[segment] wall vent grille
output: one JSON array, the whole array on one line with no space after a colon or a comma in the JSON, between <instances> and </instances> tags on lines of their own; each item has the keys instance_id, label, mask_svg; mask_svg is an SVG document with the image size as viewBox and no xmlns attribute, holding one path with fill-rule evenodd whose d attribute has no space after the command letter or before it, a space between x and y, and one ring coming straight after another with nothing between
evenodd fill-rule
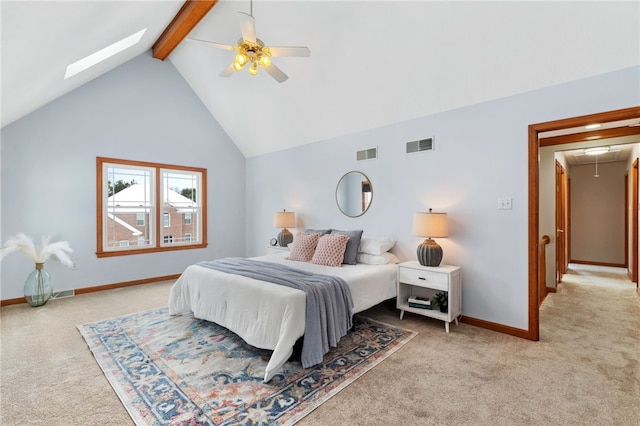
<instances>
[{"instance_id":1,"label":"wall vent grille","mask_svg":"<svg viewBox=\"0 0 640 426\"><path fill-rule=\"evenodd\" d=\"M71 290L65 290L57 292L54 292L52 296L52 299L58 299L62 298L71 297L75 295L75 291L73 289Z\"/></svg>"},{"instance_id":2,"label":"wall vent grille","mask_svg":"<svg viewBox=\"0 0 640 426\"><path fill-rule=\"evenodd\" d=\"M429 138L420 140L408 142L406 144L406 153L417 153L417 152L433 150L434 148L434 142L433 138Z\"/></svg>"},{"instance_id":3,"label":"wall vent grille","mask_svg":"<svg viewBox=\"0 0 640 426\"><path fill-rule=\"evenodd\" d=\"M377 157L377 148L371 148L369 149L368 149L357 151L357 161L367 160L372 159L376 159Z\"/></svg>"}]
</instances>

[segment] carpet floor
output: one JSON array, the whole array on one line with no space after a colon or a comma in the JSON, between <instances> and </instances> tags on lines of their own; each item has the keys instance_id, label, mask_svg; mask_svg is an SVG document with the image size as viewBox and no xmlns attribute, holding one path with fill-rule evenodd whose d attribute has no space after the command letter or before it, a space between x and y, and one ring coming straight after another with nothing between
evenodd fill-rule
<instances>
[{"instance_id":1,"label":"carpet floor","mask_svg":"<svg viewBox=\"0 0 640 426\"><path fill-rule=\"evenodd\" d=\"M293 424L384 360L414 337L415 333L359 316L355 316L353 329L324 356L323 362L305 370L299 361L292 360L286 363L267 384L262 381L271 352L250 346L232 332L211 322L196 319L190 314L170 316L167 307L77 326L100 366L131 416L138 425L245 425L249 426L288 425Z\"/></svg>"},{"instance_id":2,"label":"carpet floor","mask_svg":"<svg viewBox=\"0 0 640 426\"><path fill-rule=\"evenodd\" d=\"M426 425L640 425L640 297L623 269L590 267L572 264L557 293L549 294L540 311L540 342L533 342L464 324L453 325L447 335L440 321L409 314L401 322L394 307L383 304L362 313L367 317L416 331L418 335L398 351L298 422L296 426L335 425L380 425L401 424ZM25 304L1 307L0 362L0 425L133 425L132 421L76 329L76 325L156 308L166 304L171 283L165 282L87 294L51 301L41 308L32 308Z\"/></svg>"}]
</instances>

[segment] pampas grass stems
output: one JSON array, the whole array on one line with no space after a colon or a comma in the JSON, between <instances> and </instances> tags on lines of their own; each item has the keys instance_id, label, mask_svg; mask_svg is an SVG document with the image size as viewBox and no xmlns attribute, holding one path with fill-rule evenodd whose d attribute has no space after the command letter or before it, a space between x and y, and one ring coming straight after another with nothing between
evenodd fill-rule
<instances>
[{"instance_id":1,"label":"pampas grass stems","mask_svg":"<svg viewBox=\"0 0 640 426\"><path fill-rule=\"evenodd\" d=\"M22 233L20 233L5 242L4 247L0 249L0 259L15 251L21 251L31 258L36 263L44 263L50 258L54 258L67 267L73 267L73 262L67 253L73 252L68 242L62 241L51 243L52 236L43 237L38 248L35 245L32 238Z\"/></svg>"}]
</instances>

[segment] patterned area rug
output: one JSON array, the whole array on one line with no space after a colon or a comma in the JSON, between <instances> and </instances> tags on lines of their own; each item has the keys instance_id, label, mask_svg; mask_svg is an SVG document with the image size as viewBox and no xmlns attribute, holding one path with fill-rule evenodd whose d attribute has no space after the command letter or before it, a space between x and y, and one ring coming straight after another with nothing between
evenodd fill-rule
<instances>
[{"instance_id":1,"label":"patterned area rug","mask_svg":"<svg viewBox=\"0 0 640 426\"><path fill-rule=\"evenodd\" d=\"M170 316L166 307L160 309L77 326L101 368L136 424L141 425L254 425L293 424L407 343L416 333L358 316L354 317L354 330L341 339L338 347L333 349L325 356L322 364L304 370L299 362L289 361L269 383L262 382L270 351L258 349L248 345L229 330L209 322L196 319L191 315Z\"/></svg>"}]
</instances>

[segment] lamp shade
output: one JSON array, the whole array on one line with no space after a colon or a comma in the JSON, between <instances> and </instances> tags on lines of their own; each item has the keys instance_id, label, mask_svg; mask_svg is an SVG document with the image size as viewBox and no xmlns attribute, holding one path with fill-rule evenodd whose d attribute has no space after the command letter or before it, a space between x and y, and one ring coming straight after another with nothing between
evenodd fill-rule
<instances>
[{"instance_id":1,"label":"lamp shade","mask_svg":"<svg viewBox=\"0 0 640 426\"><path fill-rule=\"evenodd\" d=\"M416 236L431 238L444 238L448 237L448 232L447 213L432 213L430 208L428 212L421 212L414 214L412 233Z\"/></svg>"},{"instance_id":2,"label":"lamp shade","mask_svg":"<svg viewBox=\"0 0 640 426\"><path fill-rule=\"evenodd\" d=\"M295 227L295 212L287 212L283 210L282 212L277 212L274 214L273 225L276 228L280 228Z\"/></svg>"}]
</instances>

